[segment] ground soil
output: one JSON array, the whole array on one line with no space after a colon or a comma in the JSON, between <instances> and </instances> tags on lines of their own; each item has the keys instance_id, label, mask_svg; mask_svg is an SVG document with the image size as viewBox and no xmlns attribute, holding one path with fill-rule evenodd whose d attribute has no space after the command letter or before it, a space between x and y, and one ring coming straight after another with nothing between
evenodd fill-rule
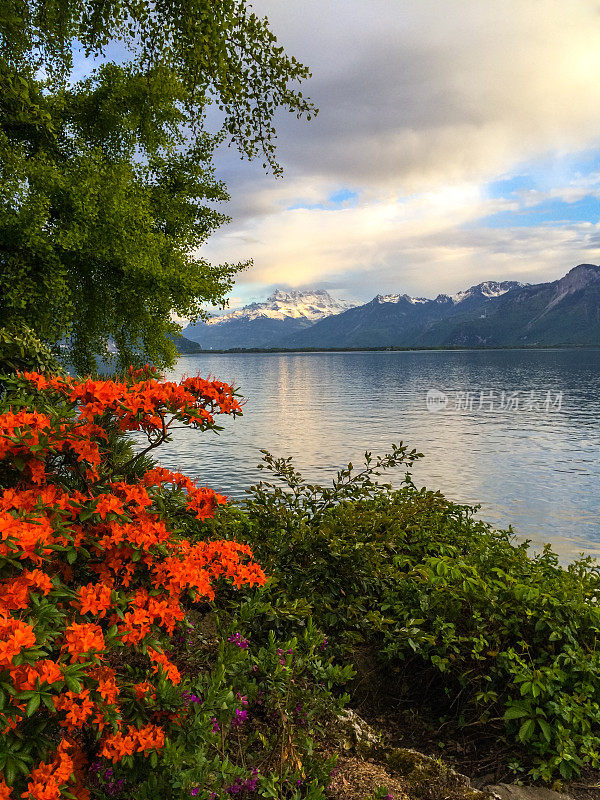
<instances>
[{"instance_id":1,"label":"ground soil","mask_svg":"<svg viewBox=\"0 0 600 800\"><path fill-rule=\"evenodd\" d=\"M463 730L459 732L410 712L384 711L370 713L362 707L358 712L381 737L383 750L399 747L414 749L426 755L442 759L445 764L469 778L474 788L481 789L486 785L500 783L531 783L526 777L509 766L517 759L513 749L500 738L489 732ZM338 760L338 769L330 786L331 800L364 800L371 797L378 787L385 786L394 800L414 800L412 792L406 781L392 772L380 759L366 758L354 753L341 755ZM586 769L578 779L555 787L575 800L600 800L600 770Z\"/></svg>"}]
</instances>

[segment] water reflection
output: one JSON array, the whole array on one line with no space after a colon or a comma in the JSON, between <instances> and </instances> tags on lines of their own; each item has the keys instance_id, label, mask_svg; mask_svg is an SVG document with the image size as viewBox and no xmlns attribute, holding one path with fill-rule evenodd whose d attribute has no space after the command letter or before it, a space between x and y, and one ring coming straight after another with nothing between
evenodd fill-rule
<instances>
[{"instance_id":1,"label":"water reflection","mask_svg":"<svg viewBox=\"0 0 600 800\"><path fill-rule=\"evenodd\" d=\"M162 450L161 461L167 466L176 467L233 496L241 496L245 488L257 480L261 447L280 455L292 455L307 478L325 481L347 460L358 464L366 448L380 454L400 439L426 455L414 468L415 483L441 489L447 496L460 501L482 504L481 515L500 527L512 525L519 534L538 543L549 540L566 557L580 551L600 553L600 512L597 499L600 479L600 350L405 352L285 354L207 354L182 357L174 375L210 373L240 386L247 401L242 419L228 420L219 436L182 431ZM446 392L451 400L459 391L563 392L561 412L519 411L491 413L485 409L456 410L451 401L444 411L429 412L424 399L431 387Z\"/></svg>"}]
</instances>

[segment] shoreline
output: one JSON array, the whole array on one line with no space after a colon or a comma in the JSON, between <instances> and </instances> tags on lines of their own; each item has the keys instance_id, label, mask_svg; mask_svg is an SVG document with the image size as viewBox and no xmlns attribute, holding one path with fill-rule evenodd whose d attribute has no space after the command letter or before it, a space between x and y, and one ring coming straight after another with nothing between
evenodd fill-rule
<instances>
[{"instance_id":1,"label":"shoreline","mask_svg":"<svg viewBox=\"0 0 600 800\"><path fill-rule=\"evenodd\" d=\"M282 354L311 353L342 353L365 352L468 352L491 351L538 351L561 350L600 350L600 344L587 344L583 345L565 344L557 344L555 345L508 345L471 347L453 346L444 347L392 346L368 347L338 347L290 348L248 348L204 349L200 347L196 350L179 351L180 356L214 354Z\"/></svg>"}]
</instances>

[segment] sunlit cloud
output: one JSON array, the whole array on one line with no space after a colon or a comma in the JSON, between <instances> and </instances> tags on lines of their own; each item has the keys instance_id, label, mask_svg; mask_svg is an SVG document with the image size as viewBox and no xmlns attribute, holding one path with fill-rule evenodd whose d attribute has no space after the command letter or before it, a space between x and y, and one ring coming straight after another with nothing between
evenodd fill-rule
<instances>
[{"instance_id":1,"label":"sunlit cloud","mask_svg":"<svg viewBox=\"0 0 600 800\"><path fill-rule=\"evenodd\" d=\"M255 260L253 267L239 276L235 292L239 299L262 296L274 285L294 287L325 285L343 296L365 301L380 291L407 291L417 294L456 290L488 278L553 279L580 261L600 258L596 197L600 186L600 8L587 0L510 0L500 3L387 0L307 0L299 6L280 0L255 0L255 11L267 14L285 47L311 66L314 76L307 89L322 111L309 125L285 114L279 121L279 150L286 177L278 182L224 149L216 165L233 193L229 209L234 221L211 240L202 252L213 261Z\"/></svg>"}]
</instances>

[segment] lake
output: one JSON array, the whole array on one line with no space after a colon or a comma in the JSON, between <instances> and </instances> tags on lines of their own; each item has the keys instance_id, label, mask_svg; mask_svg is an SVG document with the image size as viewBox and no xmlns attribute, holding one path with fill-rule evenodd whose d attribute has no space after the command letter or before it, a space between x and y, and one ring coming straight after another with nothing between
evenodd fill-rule
<instances>
[{"instance_id":1,"label":"lake","mask_svg":"<svg viewBox=\"0 0 600 800\"><path fill-rule=\"evenodd\" d=\"M455 501L481 504L480 516L499 527L513 526L518 536L531 539L536 545L549 541L565 560L580 552L600 555L600 349L550 349L540 350L369 352L270 354L206 354L181 357L172 376L209 374L238 386L246 399L243 417L224 420L224 430L218 435L179 429L159 453L162 465L180 470L233 497L243 497L245 488L260 479L260 448L281 456L293 456L298 468L311 480L326 482L349 460L358 466L366 449L382 455L393 442L403 441L425 455L413 468L414 483L437 489Z\"/></svg>"}]
</instances>

